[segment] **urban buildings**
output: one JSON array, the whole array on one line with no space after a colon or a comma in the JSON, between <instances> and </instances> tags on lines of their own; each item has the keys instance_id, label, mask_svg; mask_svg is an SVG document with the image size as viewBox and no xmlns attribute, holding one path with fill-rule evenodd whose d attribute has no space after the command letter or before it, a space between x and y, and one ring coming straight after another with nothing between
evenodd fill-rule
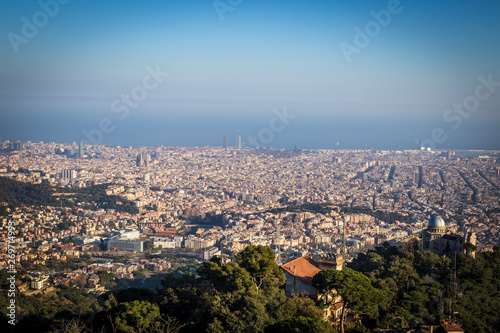
<instances>
[{"instance_id":1,"label":"urban buildings","mask_svg":"<svg viewBox=\"0 0 500 333\"><path fill-rule=\"evenodd\" d=\"M138 240L166 248L182 248L200 252L214 246L224 254L233 255L250 244L269 245L280 253L279 258L284 262L307 255L329 252L341 253L344 221L333 214L334 206L346 207L361 210L347 214L346 236L347 256L383 243L398 244L421 235L422 225L426 228L432 216L440 215L446 221L447 237L474 232L478 252L489 250L500 243L499 212L500 182L498 161L495 152L481 153L474 157L462 157L459 151L449 159L446 153L437 152L405 151L305 150L295 153L289 151L248 149L239 151L217 147L190 148L180 147L117 147L84 145L85 158L77 159L56 152L72 150L75 144L41 143L24 143L24 150L0 154L0 176L32 184L43 183L77 189L102 184L109 184L104 194L124 200L137 209L137 214L111 209L90 210L88 206L76 205L71 209L57 205L46 210L25 207L8 214L19 228L19 248L36 248L35 254L21 255L22 260L47 260L46 248L72 236L78 241L77 248L64 250L62 256L83 253L96 244L95 239L112 239L118 230L132 229L139 234L126 240ZM331 209L323 208L318 211L301 208L305 205L333 205ZM114 249L141 250L132 246L116 245ZM452 251L454 241L449 239L439 247L444 251L448 242ZM0 228L0 233L8 232L5 223ZM64 218L65 229L58 227ZM182 241L176 241L174 237L182 237ZM201 222L206 228L197 227Z\"/></svg>"}]
</instances>

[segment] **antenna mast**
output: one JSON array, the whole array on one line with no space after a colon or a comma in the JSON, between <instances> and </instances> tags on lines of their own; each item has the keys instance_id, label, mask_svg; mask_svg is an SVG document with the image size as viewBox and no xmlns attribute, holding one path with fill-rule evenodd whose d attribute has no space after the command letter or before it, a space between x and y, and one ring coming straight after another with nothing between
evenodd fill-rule
<instances>
[{"instance_id":1,"label":"antenna mast","mask_svg":"<svg viewBox=\"0 0 500 333\"><path fill-rule=\"evenodd\" d=\"M281 258L280 242L280 231L281 225L278 225L277 230L275 235L276 253L276 262L278 265L282 265Z\"/></svg>"},{"instance_id":2,"label":"antenna mast","mask_svg":"<svg viewBox=\"0 0 500 333\"><path fill-rule=\"evenodd\" d=\"M342 254L344 262L345 264L346 252L346 233L347 233L346 229L347 219L345 215L344 215L343 219L343 223L342 240Z\"/></svg>"},{"instance_id":3,"label":"antenna mast","mask_svg":"<svg viewBox=\"0 0 500 333\"><path fill-rule=\"evenodd\" d=\"M421 239L422 237L421 244L421 253L423 253L424 243L424 231L423 226L423 222L422 220L422 224Z\"/></svg>"}]
</instances>

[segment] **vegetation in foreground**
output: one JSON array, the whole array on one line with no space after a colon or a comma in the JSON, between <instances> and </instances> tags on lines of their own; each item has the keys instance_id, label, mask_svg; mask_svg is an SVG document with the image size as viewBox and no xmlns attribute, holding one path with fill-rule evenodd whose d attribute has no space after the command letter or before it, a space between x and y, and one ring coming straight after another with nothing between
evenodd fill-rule
<instances>
[{"instance_id":1,"label":"vegetation in foreground","mask_svg":"<svg viewBox=\"0 0 500 333\"><path fill-rule=\"evenodd\" d=\"M285 281L283 273L276 264L272 250L263 246L249 246L236 257L236 263L223 263L216 257L197 268L197 275L186 274L179 277L171 275L162 281L163 289L155 291L133 288L114 291L95 297L75 287L61 287L51 294L36 296L27 296L17 293L16 301L18 305L16 331L25 332L258 332L335 332L334 328L322 320L322 305L306 297L286 297L282 288ZM417 243L409 244L401 249L385 245L360 256L341 272L329 270L319 273L312 282L320 289L336 289L347 303L346 320L339 328L349 332L371 332L381 328L417 327L422 324L436 324L453 315L467 332L491 333L498 332L500 301L500 248L496 247L494 252L478 253L476 258L460 254L456 261L427 252L419 253ZM0 296L1 318L1 330L7 332L14 328L7 323L5 312L7 304L7 293L4 289ZM6 275L2 273L2 289L6 288Z\"/></svg>"}]
</instances>

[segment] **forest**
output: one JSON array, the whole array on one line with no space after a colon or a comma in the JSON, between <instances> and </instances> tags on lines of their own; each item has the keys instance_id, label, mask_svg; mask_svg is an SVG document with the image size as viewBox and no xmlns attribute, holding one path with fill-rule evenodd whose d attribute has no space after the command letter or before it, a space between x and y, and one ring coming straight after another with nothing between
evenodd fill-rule
<instances>
[{"instance_id":1,"label":"forest","mask_svg":"<svg viewBox=\"0 0 500 333\"><path fill-rule=\"evenodd\" d=\"M116 290L95 296L73 286L58 286L56 291L47 295L27 296L17 292L18 321L14 331L25 332L258 332L336 332L373 332L379 329L417 327L423 324L437 324L442 320L452 317L468 332L498 332L500 300L500 248L496 247L493 252L478 253L476 258L461 254L454 258L440 257L429 252L420 252L414 241L398 249L387 244L360 256L341 271L325 270L314 276L313 283L318 290L336 289L346 302L345 321L333 327L323 320L323 309L328 305L302 295L287 297L284 292L285 276L275 262L273 250L266 246L249 246L237 255L234 262L223 263L217 256L199 266L195 274L169 275L162 282L162 288L155 291L134 288ZM7 294L5 289L0 295L1 331L6 332L12 329L5 316ZM7 288L6 272L0 274L2 289Z\"/></svg>"},{"instance_id":2,"label":"forest","mask_svg":"<svg viewBox=\"0 0 500 333\"><path fill-rule=\"evenodd\" d=\"M495 247L493 252L477 253L476 258L466 254L460 254L450 257L439 256L429 251L420 251L418 241L415 239L398 248L387 244L365 253L361 254L341 272L323 271L314 276L313 282L318 289L335 288L348 304L347 308L357 313L361 321L360 327L350 332L370 332L376 329L399 328L416 328L424 324L438 324L445 319L459 323L466 332L482 333L499 332L500 322L500 247Z\"/></svg>"},{"instance_id":3,"label":"forest","mask_svg":"<svg viewBox=\"0 0 500 333\"><path fill-rule=\"evenodd\" d=\"M17 206L21 205L34 206L70 207L71 208L78 207L91 210L104 209L113 209L119 212L127 212L131 214L136 214L139 212L132 202L118 196L106 195L106 190L110 184L103 184L82 188L77 188L55 187L45 183L39 184L33 184L21 182L5 177L0 177L0 202L4 202L10 205Z\"/></svg>"}]
</instances>

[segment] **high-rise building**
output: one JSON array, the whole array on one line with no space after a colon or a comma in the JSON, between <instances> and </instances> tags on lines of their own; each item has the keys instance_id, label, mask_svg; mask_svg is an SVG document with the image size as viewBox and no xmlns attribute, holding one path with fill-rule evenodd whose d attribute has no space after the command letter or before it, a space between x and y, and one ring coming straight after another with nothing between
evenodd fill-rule
<instances>
[{"instance_id":1,"label":"high-rise building","mask_svg":"<svg viewBox=\"0 0 500 333\"><path fill-rule=\"evenodd\" d=\"M413 175L413 182L414 184L418 184L419 179L419 175L418 172L414 172Z\"/></svg>"},{"instance_id":2,"label":"high-rise building","mask_svg":"<svg viewBox=\"0 0 500 333\"><path fill-rule=\"evenodd\" d=\"M236 149L241 149L241 136L237 135L239 136L236 136Z\"/></svg>"},{"instance_id":3,"label":"high-rise building","mask_svg":"<svg viewBox=\"0 0 500 333\"><path fill-rule=\"evenodd\" d=\"M79 145L78 156L79 158L83 158L83 156L84 154L82 141L80 141Z\"/></svg>"},{"instance_id":4,"label":"high-rise building","mask_svg":"<svg viewBox=\"0 0 500 333\"><path fill-rule=\"evenodd\" d=\"M139 167L143 166L144 165L144 161L142 153L141 153L137 155L136 162L136 166Z\"/></svg>"},{"instance_id":5,"label":"high-rise building","mask_svg":"<svg viewBox=\"0 0 500 333\"><path fill-rule=\"evenodd\" d=\"M61 178L69 180L76 179L77 177L77 171L75 170L62 170L61 173Z\"/></svg>"},{"instance_id":6,"label":"high-rise building","mask_svg":"<svg viewBox=\"0 0 500 333\"><path fill-rule=\"evenodd\" d=\"M360 180L365 181L365 173L361 171L359 172L357 172L357 177L355 178L360 179L362 179Z\"/></svg>"},{"instance_id":7,"label":"high-rise building","mask_svg":"<svg viewBox=\"0 0 500 333\"><path fill-rule=\"evenodd\" d=\"M12 150L17 151L19 151L23 149L23 143L21 141L17 140L16 141L12 143Z\"/></svg>"},{"instance_id":8,"label":"high-rise building","mask_svg":"<svg viewBox=\"0 0 500 333\"><path fill-rule=\"evenodd\" d=\"M227 135L224 135L223 138L223 148L226 149L228 148L227 141Z\"/></svg>"}]
</instances>

